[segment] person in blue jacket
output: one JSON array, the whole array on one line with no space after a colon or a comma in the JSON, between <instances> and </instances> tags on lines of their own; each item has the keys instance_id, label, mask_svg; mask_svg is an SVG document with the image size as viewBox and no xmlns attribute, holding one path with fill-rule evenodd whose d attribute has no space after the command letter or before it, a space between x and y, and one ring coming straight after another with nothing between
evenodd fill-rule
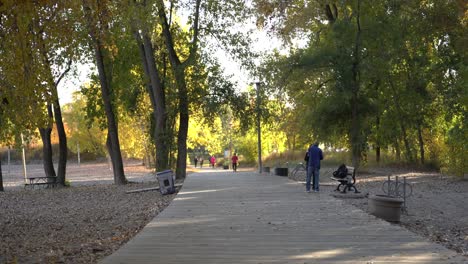
<instances>
[{"instance_id":1,"label":"person in blue jacket","mask_svg":"<svg viewBox=\"0 0 468 264\"><path fill-rule=\"evenodd\" d=\"M309 155L307 172L306 187L306 191L310 193L311 185L311 178L313 178L312 188L314 192L318 192L319 190L319 179L320 161L323 160L323 154L322 150L318 147L319 144L320 143L316 142L310 146L308 150L308 157Z\"/></svg>"}]
</instances>

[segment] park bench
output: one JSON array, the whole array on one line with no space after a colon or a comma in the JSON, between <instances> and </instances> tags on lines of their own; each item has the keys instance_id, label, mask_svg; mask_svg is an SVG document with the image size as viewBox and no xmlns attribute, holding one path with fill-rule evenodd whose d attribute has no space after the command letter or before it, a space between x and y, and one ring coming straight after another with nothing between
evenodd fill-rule
<instances>
[{"instance_id":1,"label":"park bench","mask_svg":"<svg viewBox=\"0 0 468 264\"><path fill-rule=\"evenodd\" d=\"M28 187L33 188L33 189L37 186L44 186L47 188L51 187L52 188L57 186L57 177L51 176L47 176L43 177L30 177L26 178L27 180L27 182L25 184L25 188Z\"/></svg>"},{"instance_id":2,"label":"park bench","mask_svg":"<svg viewBox=\"0 0 468 264\"><path fill-rule=\"evenodd\" d=\"M353 167L346 166L346 168L345 173L344 173L340 175L339 170L335 171L332 176L331 179L339 182L339 183L335 191L338 191L344 193L353 189L355 193L359 193L355 185L356 181L355 168ZM343 185L343 190L339 190Z\"/></svg>"}]
</instances>

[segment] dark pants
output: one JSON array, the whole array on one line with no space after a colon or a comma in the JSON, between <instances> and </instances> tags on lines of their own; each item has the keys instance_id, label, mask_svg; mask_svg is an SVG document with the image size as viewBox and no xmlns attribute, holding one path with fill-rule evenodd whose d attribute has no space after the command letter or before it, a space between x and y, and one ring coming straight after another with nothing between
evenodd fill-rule
<instances>
[{"instance_id":1,"label":"dark pants","mask_svg":"<svg viewBox=\"0 0 468 264\"><path fill-rule=\"evenodd\" d=\"M313 190L319 191L319 168L309 167L307 169L306 188L307 191L310 191L311 187L311 180L312 182L312 186Z\"/></svg>"}]
</instances>

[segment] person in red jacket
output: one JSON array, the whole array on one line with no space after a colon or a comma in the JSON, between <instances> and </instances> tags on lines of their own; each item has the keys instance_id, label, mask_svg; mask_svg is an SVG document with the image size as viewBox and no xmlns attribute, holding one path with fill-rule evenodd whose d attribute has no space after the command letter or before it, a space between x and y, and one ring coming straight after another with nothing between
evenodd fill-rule
<instances>
[{"instance_id":1,"label":"person in red jacket","mask_svg":"<svg viewBox=\"0 0 468 264\"><path fill-rule=\"evenodd\" d=\"M231 157L233 170L235 173L237 170L238 161L238 157L235 152L234 155Z\"/></svg>"},{"instance_id":2,"label":"person in red jacket","mask_svg":"<svg viewBox=\"0 0 468 264\"><path fill-rule=\"evenodd\" d=\"M210 158L210 161L212 168L215 168L216 159L214 155L213 154Z\"/></svg>"}]
</instances>

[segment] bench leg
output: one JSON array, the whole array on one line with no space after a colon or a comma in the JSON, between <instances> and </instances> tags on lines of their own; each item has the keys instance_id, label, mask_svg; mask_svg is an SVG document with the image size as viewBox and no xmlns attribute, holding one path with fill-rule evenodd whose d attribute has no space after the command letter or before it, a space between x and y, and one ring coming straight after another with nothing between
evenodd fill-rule
<instances>
[{"instance_id":1,"label":"bench leg","mask_svg":"<svg viewBox=\"0 0 468 264\"><path fill-rule=\"evenodd\" d=\"M351 184L345 187L350 191L352 191L352 189L354 189L354 193L360 193L357 189L355 185L353 184Z\"/></svg>"},{"instance_id":2,"label":"bench leg","mask_svg":"<svg viewBox=\"0 0 468 264\"><path fill-rule=\"evenodd\" d=\"M336 191L340 192L340 188L342 185L342 183L340 183L335 190Z\"/></svg>"},{"instance_id":3,"label":"bench leg","mask_svg":"<svg viewBox=\"0 0 468 264\"><path fill-rule=\"evenodd\" d=\"M355 192L356 193L360 193L355 186L356 185L351 186L354 188Z\"/></svg>"}]
</instances>

